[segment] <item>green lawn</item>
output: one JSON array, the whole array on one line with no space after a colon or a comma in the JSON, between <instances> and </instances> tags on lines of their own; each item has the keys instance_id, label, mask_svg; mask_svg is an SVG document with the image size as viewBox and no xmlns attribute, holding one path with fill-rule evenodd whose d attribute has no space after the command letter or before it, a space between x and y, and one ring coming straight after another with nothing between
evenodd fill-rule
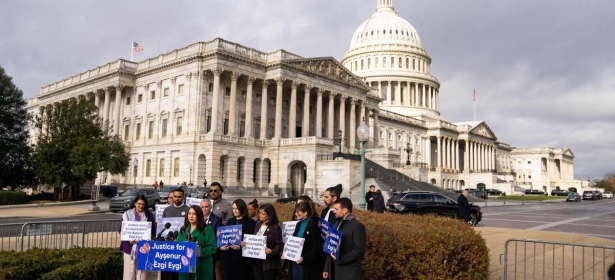
<instances>
[{"instance_id":1,"label":"green lawn","mask_svg":"<svg viewBox=\"0 0 615 280\"><path fill-rule=\"evenodd\" d=\"M534 201L551 200L564 199L567 197L563 196L555 196L535 195L528 195L524 196L518 195L510 195L506 196L502 196L497 198L499 200L509 200L522 201L520 200L529 201Z\"/></svg>"}]
</instances>

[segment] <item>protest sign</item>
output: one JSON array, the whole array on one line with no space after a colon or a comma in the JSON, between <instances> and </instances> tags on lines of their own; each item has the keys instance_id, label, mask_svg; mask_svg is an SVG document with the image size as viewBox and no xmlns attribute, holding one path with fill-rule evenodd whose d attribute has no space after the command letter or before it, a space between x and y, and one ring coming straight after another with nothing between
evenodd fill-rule
<instances>
[{"instance_id":1,"label":"protest sign","mask_svg":"<svg viewBox=\"0 0 615 280\"><path fill-rule=\"evenodd\" d=\"M243 241L247 244L242 249L242 256L245 257L261 259L266 259L265 249L266 247L266 242L267 236L262 236L246 234L245 233Z\"/></svg>"},{"instance_id":2,"label":"protest sign","mask_svg":"<svg viewBox=\"0 0 615 280\"><path fill-rule=\"evenodd\" d=\"M329 233L329 228L334 228L334 226L323 218L319 218L319 222L318 225L321 233L321 237L324 241Z\"/></svg>"},{"instance_id":3,"label":"protest sign","mask_svg":"<svg viewBox=\"0 0 615 280\"><path fill-rule=\"evenodd\" d=\"M174 272L192 273L196 272L196 266L197 258L196 253L197 247L195 242L177 242L155 241L139 241L137 249L137 270L161 271Z\"/></svg>"},{"instance_id":4,"label":"protest sign","mask_svg":"<svg viewBox=\"0 0 615 280\"><path fill-rule=\"evenodd\" d=\"M291 221L287 222L283 222L282 229L283 244L287 242L287 238L288 236L292 236L295 230L298 221Z\"/></svg>"},{"instance_id":5,"label":"protest sign","mask_svg":"<svg viewBox=\"0 0 615 280\"><path fill-rule=\"evenodd\" d=\"M163 232L163 236L169 232L174 231L179 231L182 226L184 225L184 220L186 220L182 217L174 217L170 218L161 218L156 220L156 236L157 236L165 229L165 225L168 221L171 225L171 227Z\"/></svg>"},{"instance_id":6,"label":"protest sign","mask_svg":"<svg viewBox=\"0 0 615 280\"><path fill-rule=\"evenodd\" d=\"M151 240L152 221L122 221L121 236L121 241L144 240Z\"/></svg>"},{"instance_id":7,"label":"protest sign","mask_svg":"<svg viewBox=\"0 0 615 280\"><path fill-rule=\"evenodd\" d=\"M330 254L332 253L337 257L335 258L339 257L339 248L342 236L342 233L330 226L328 235L325 240L323 247L323 252Z\"/></svg>"},{"instance_id":8,"label":"protest sign","mask_svg":"<svg viewBox=\"0 0 615 280\"><path fill-rule=\"evenodd\" d=\"M162 217L164 210L165 209L171 205L166 204L166 205L157 204L155 207L155 220L157 221Z\"/></svg>"},{"instance_id":9,"label":"protest sign","mask_svg":"<svg viewBox=\"0 0 615 280\"><path fill-rule=\"evenodd\" d=\"M285 244L283 252L283 255L286 260L295 261L295 262L299 260L300 257L301 259L301 255L303 248L304 242L304 238L295 237L293 236L289 236L286 243Z\"/></svg>"},{"instance_id":10,"label":"protest sign","mask_svg":"<svg viewBox=\"0 0 615 280\"><path fill-rule=\"evenodd\" d=\"M240 245L242 234L242 226L240 223L239 225L223 226L217 228L216 236L217 238L217 247L219 248L225 246Z\"/></svg>"},{"instance_id":11,"label":"protest sign","mask_svg":"<svg viewBox=\"0 0 615 280\"><path fill-rule=\"evenodd\" d=\"M189 206L200 206L200 202L204 199L194 198L192 198L188 197L187 199L186 197L186 202L185 204Z\"/></svg>"}]
</instances>

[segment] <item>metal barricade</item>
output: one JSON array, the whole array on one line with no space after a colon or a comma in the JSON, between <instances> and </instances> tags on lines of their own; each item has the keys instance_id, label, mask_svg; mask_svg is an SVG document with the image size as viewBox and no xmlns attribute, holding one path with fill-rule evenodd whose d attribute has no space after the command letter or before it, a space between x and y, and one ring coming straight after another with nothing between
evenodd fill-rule
<instances>
[{"instance_id":1,"label":"metal barricade","mask_svg":"<svg viewBox=\"0 0 615 280\"><path fill-rule=\"evenodd\" d=\"M504 274L504 279L608 279L607 272L608 268L615 262L615 246L604 246L558 242L524 239L510 239L505 242L504 254L500 256L500 264L503 256Z\"/></svg>"},{"instance_id":2,"label":"metal barricade","mask_svg":"<svg viewBox=\"0 0 615 280\"><path fill-rule=\"evenodd\" d=\"M75 247L117 247L120 243L120 235L118 234L121 224L121 220L117 219L108 219L104 220L76 220L54 221L19 223L0 225L0 251L7 251L13 250L18 251L22 251L34 248L65 249Z\"/></svg>"}]
</instances>

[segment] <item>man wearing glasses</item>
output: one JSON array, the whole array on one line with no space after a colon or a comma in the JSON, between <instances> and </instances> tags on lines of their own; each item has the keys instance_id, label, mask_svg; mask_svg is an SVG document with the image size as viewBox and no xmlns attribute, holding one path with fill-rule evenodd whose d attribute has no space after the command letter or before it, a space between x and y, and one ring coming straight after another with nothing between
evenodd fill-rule
<instances>
[{"instance_id":1,"label":"man wearing glasses","mask_svg":"<svg viewBox=\"0 0 615 280\"><path fill-rule=\"evenodd\" d=\"M162 217L164 218L169 217L181 217L185 218L187 215L190 207L184 204L184 191L180 188L178 188L168 195L170 200L173 195L173 203L174 204L164 209ZM161 280L179 280L179 274L174 272L161 272L160 277Z\"/></svg>"},{"instance_id":2,"label":"man wearing glasses","mask_svg":"<svg viewBox=\"0 0 615 280\"><path fill-rule=\"evenodd\" d=\"M222 225L226 225L228 220L232 217L232 208L231 203L221 197L224 190L220 183L216 182L212 182L210 188L210 192L209 196L212 201L213 205L213 209L212 210L213 214L214 214L222 219Z\"/></svg>"}]
</instances>

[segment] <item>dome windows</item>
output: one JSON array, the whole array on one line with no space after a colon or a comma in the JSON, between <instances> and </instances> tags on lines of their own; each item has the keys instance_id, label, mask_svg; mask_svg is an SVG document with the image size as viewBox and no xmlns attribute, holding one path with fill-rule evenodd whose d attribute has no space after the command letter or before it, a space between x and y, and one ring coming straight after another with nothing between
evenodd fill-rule
<instances>
[{"instance_id":1,"label":"dome windows","mask_svg":"<svg viewBox=\"0 0 615 280\"><path fill-rule=\"evenodd\" d=\"M394 57L391 57L391 68L394 68Z\"/></svg>"}]
</instances>

